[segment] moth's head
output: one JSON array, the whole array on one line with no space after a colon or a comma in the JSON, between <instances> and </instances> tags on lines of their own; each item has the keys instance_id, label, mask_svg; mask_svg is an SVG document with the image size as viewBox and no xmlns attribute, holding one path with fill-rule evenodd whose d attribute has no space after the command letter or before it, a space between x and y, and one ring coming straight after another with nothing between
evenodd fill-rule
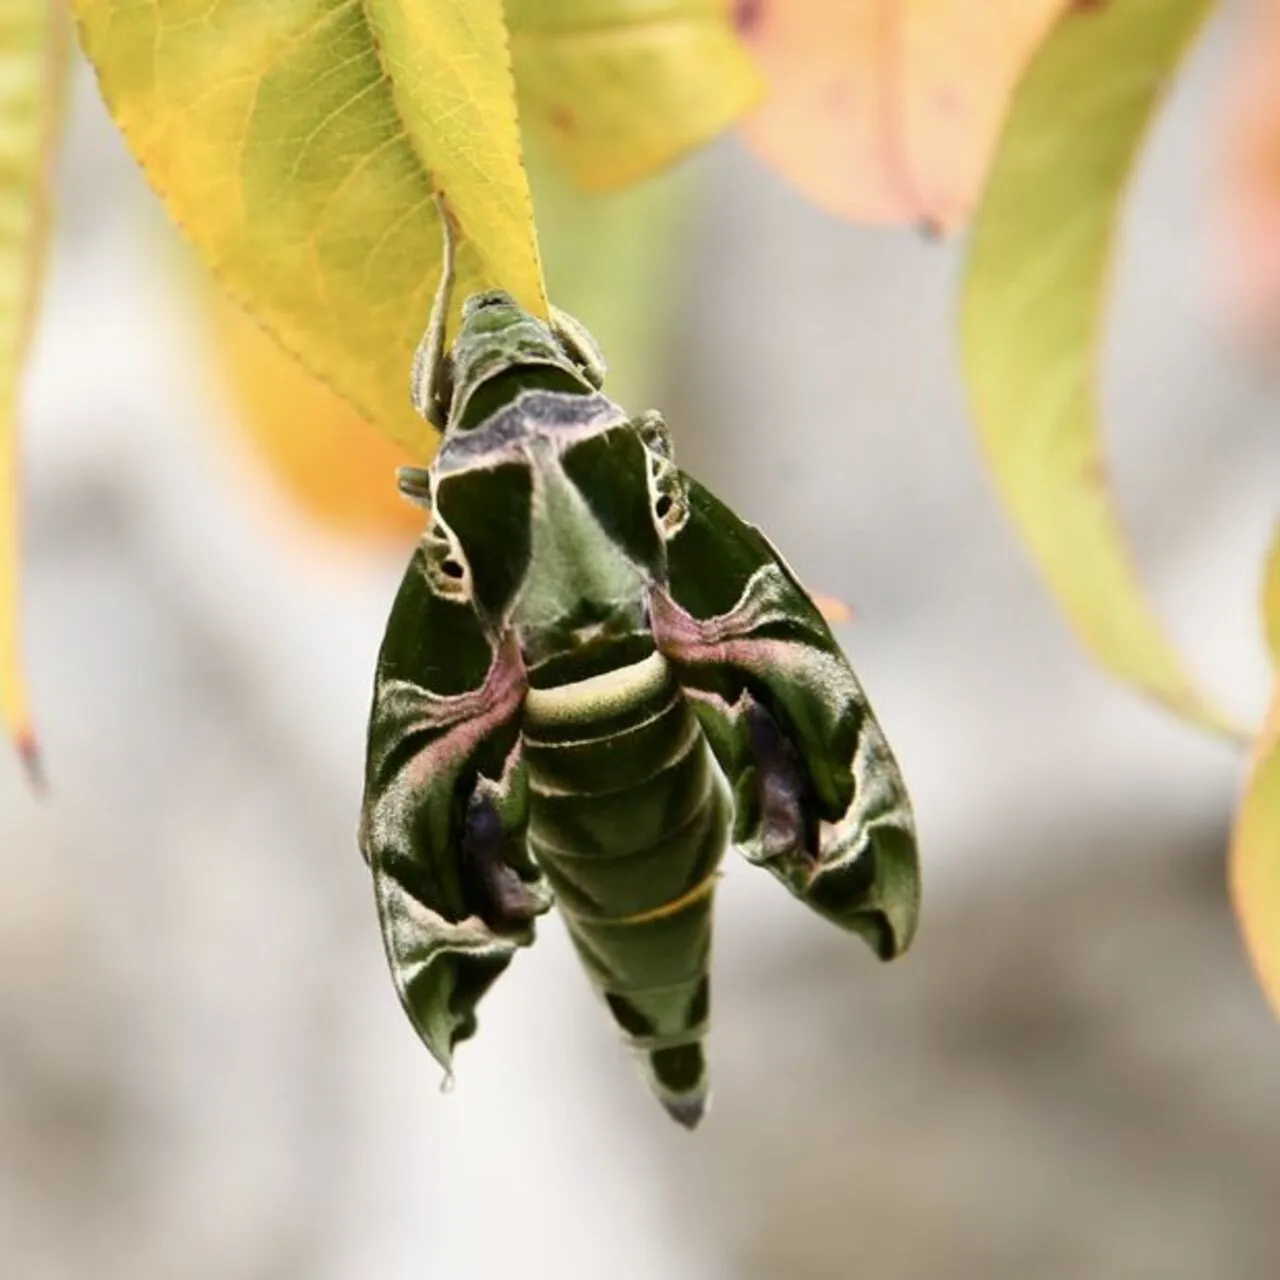
<instances>
[{"instance_id":1,"label":"moth's head","mask_svg":"<svg viewBox=\"0 0 1280 1280\"><path fill-rule=\"evenodd\" d=\"M430 508L431 518L422 543L431 589L444 598L471 605L494 631L515 627L529 665L568 654L581 647L646 630L648 586L665 577L665 545L683 497L678 474L637 424L622 421L587 437L561 441L551 427L498 458L469 461L467 466L429 471L401 470L401 490Z\"/></svg>"},{"instance_id":2,"label":"moth's head","mask_svg":"<svg viewBox=\"0 0 1280 1280\"><path fill-rule=\"evenodd\" d=\"M504 290L492 289L470 295L463 303L458 341L462 341L464 337L474 338L479 335L494 335L509 331L528 315Z\"/></svg>"},{"instance_id":3,"label":"moth's head","mask_svg":"<svg viewBox=\"0 0 1280 1280\"><path fill-rule=\"evenodd\" d=\"M498 289L471 295L463 305L461 325L446 360L446 376L449 382L449 427L455 430L468 430L479 425L523 390L537 387L574 393L592 393L600 384L583 352L553 325L549 325L522 309L510 295Z\"/></svg>"}]
</instances>

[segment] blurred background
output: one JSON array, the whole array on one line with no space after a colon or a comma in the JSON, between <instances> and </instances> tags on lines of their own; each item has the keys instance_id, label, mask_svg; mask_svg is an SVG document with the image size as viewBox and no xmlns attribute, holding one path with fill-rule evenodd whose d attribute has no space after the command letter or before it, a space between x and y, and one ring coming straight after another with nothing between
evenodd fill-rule
<instances>
[{"instance_id":1,"label":"blurred background","mask_svg":"<svg viewBox=\"0 0 1280 1280\"><path fill-rule=\"evenodd\" d=\"M579 232L580 202L543 182L538 202L554 297L599 329L623 398L663 405L684 464L772 535L810 585L853 606L841 634L901 760L916 801L925 869L923 928L910 955L886 968L731 854L719 898L712 1039L713 1109L695 1137L675 1128L647 1094L552 918L489 999L449 1094L395 1002L355 835L371 671L407 544L347 540L317 526L288 497L248 441L187 259L79 70L60 172L50 277L27 390L27 647L50 794L33 799L8 752L0 752L0 1268L5 1280L228 1280L540 1277L665 1280L1270 1278L1280 1275L1280 1036L1248 974L1227 908L1222 856L1243 760L1097 675L1074 644L997 509L962 410L951 335L959 246L841 224L804 203L730 138L648 191L607 250ZM1203 214L1210 131L1229 46L1220 25L1197 53L1148 150L1125 229L1105 391L1115 481L1144 572L1171 627L1215 693L1252 721L1267 696L1255 577L1275 514L1278 399L1214 326Z\"/></svg>"}]
</instances>

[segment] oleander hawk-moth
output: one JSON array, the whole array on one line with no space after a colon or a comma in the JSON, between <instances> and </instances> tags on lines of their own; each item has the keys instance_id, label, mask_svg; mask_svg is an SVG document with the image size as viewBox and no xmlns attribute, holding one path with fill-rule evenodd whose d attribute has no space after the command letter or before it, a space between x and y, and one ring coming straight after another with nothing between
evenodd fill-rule
<instances>
[{"instance_id":1,"label":"oleander hawk-moth","mask_svg":"<svg viewBox=\"0 0 1280 1280\"><path fill-rule=\"evenodd\" d=\"M545 324L497 290L468 297L453 347L444 346L453 276L450 218L442 208L446 259L426 334L413 364L412 403L443 435L430 468L401 468L399 488L430 514L393 606L376 670L360 834L394 983L415 1029L448 1074L455 1045L475 1032L477 1002L534 933L534 919L555 901L584 967L669 1114L690 1128L702 1117L708 1090L702 1043L708 1027L712 902L719 861L730 840L814 910L865 939L883 960L902 953L915 930L920 887L911 807L896 763L855 676L814 603L770 542L675 464L669 431L656 411L630 417L602 393L604 360L581 325L554 309Z\"/></svg>"}]
</instances>

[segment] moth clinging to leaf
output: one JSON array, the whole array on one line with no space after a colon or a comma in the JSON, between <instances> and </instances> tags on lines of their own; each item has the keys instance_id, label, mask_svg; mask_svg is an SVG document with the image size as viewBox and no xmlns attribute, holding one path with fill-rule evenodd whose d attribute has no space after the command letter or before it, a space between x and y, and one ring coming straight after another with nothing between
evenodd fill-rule
<instances>
[{"instance_id":1,"label":"moth clinging to leaf","mask_svg":"<svg viewBox=\"0 0 1280 1280\"><path fill-rule=\"evenodd\" d=\"M585 328L554 308L545 323L498 290L469 296L453 346L444 341L453 284L453 227L441 201L445 249L441 280L411 379L414 405L442 434L430 467L401 469L400 489L427 510L427 524L396 597L379 657L371 715L360 841L373 875L378 913L394 983L415 1029L447 1072L456 1045L476 1031L476 1005L519 949L533 943L535 919L555 902L585 969L667 1111L685 1127L698 1124L709 1096L703 1044L708 1027L712 911L718 864L730 842L782 881L798 899L891 959L909 946L918 916L919 878L912 809L896 762L855 676L814 602L766 538L676 465L670 432L658 412L630 415L603 394L604 360Z\"/></svg>"}]
</instances>

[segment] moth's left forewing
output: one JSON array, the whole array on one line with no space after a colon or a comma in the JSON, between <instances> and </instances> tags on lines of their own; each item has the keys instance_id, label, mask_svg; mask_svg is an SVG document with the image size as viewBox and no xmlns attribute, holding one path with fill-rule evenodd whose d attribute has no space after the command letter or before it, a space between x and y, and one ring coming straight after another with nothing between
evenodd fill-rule
<instances>
[{"instance_id":1,"label":"moth's left forewing","mask_svg":"<svg viewBox=\"0 0 1280 1280\"><path fill-rule=\"evenodd\" d=\"M918 915L919 879L914 820L901 773L857 679L816 606L768 540L695 481L684 476L688 513L667 543L667 582L652 591L651 614L656 644L675 667L735 795L735 839L751 860L765 866L813 909L863 936L884 959L900 954L910 944Z\"/></svg>"},{"instance_id":2,"label":"moth's left forewing","mask_svg":"<svg viewBox=\"0 0 1280 1280\"><path fill-rule=\"evenodd\" d=\"M492 920L492 899L476 876L486 870L517 877L535 910L545 910L551 899L528 858L524 832L527 815L527 792L519 743L519 720L525 692L523 664L513 639L491 644L470 609L441 600L427 588L420 551L409 568L384 639L375 685L359 843L371 867L384 943L396 987L407 1013L434 1056L449 1070L454 1045L475 1032L475 1005L522 947L534 940L531 922ZM468 864L467 854L478 847L489 856L487 868Z\"/></svg>"}]
</instances>

